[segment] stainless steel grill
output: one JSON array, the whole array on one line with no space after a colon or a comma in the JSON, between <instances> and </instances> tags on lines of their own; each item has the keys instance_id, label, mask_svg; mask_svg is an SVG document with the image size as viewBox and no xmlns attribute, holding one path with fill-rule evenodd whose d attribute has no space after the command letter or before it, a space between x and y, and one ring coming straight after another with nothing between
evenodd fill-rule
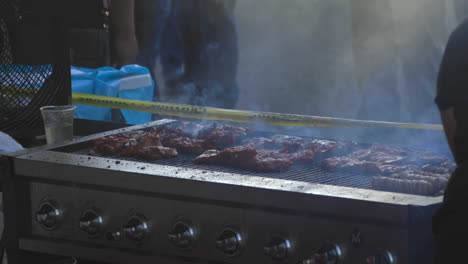
<instances>
[{"instance_id":1,"label":"stainless steel grill","mask_svg":"<svg viewBox=\"0 0 468 264\"><path fill-rule=\"evenodd\" d=\"M17 218L27 227L18 233L18 247L22 250L67 256L111 263L162 263L169 264L206 263L271 263L275 264L286 263L300 264L313 263L371 263L428 264L431 259L431 216L441 201L441 197L427 197L370 190L371 176L326 172L317 167L296 167L285 173L260 173L215 166L202 166L191 163L195 155L181 155L177 158L150 162L108 157L88 156L89 141L95 138L170 123L166 120L90 136L65 145L39 148L12 157L14 188L5 188L10 200L5 206L11 208L11 197L16 197Z\"/></svg>"}]
</instances>

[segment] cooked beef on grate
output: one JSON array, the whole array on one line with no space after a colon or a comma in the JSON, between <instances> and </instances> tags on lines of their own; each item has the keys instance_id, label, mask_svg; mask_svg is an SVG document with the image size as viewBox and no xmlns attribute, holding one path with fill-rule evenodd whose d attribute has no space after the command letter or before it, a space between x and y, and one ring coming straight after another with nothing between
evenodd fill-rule
<instances>
[{"instance_id":1,"label":"cooked beef on grate","mask_svg":"<svg viewBox=\"0 0 468 264\"><path fill-rule=\"evenodd\" d=\"M96 139L92 141L91 154L112 155L116 155L126 157L133 157L148 160L154 160L172 157L177 155L176 149L162 146L162 144L159 136L152 132L134 132L113 136Z\"/></svg>"},{"instance_id":2,"label":"cooked beef on grate","mask_svg":"<svg viewBox=\"0 0 468 264\"><path fill-rule=\"evenodd\" d=\"M382 152L393 155L404 156L408 155L409 151L410 150L407 150L395 147L381 145L379 144L373 144L370 148L371 151L375 151Z\"/></svg>"},{"instance_id":3,"label":"cooked beef on grate","mask_svg":"<svg viewBox=\"0 0 468 264\"><path fill-rule=\"evenodd\" d=\"M378 177L374 177L372 183L373 188L378 190L403 193L419 195L431 196L436 194L438 190L431 182L424 180L399 179L398 178L384 177L380 176Z\"/></svg>"},{"instance_id":4,"label":"cooked beef on grate","mask_svg":"<svg viewBox=\"0 0 468 264\"><path fill-rule=\"evenodd\" d=\"M373 188L380 190L412 194L432 196L437 195L441 195L445 189L447 185L448 181L448 177L445 175L441 175L433 174L429 175L425 174L421 174L421 171L415 171L413 172L407 172L395 174L388 176L383 177L381 176L374 177L372 184Z\"/></svg>"},{"instance_id":5,"label":"cooked beef on grate","mask_svg":"<svg viewBox=\"0 0 468 264\"><path fill-rule=\"evenodd\" d=\"M140 158L146 160L156 160L174 157L178 155L177 150L174 148L165 147L161 146L148 146L137 145L125 148L121 151L120 156L127 157L131 157Z\"/></svg>"},{"instance_id":6,"label":"cooked beef on grate","mask_svg":"<svg viewBox=\"0 0 468 264\"><path fill-rule=\"evenodd\" d=\"M355 159L345 156L340 157L333 157L323 160L321 163L322 168L329 171L340 171L357 173L390 175L392 174L416 170L418 166L408 165L398 165L384 164L376 162Z\"/></svg>"},{"instance_id":7,"label":"cooked beef on grate","mask_svg":"<svg viewBox=\"0 0 468 264\"><path fill-rule=\"evenodd\" d=\"M428 164L427 164L420 167L420 170L425 172L439 174L450 174L454 171L453 170L445 167L440 166L436 166Z\"/></svg>"},{"instance_id":8,"label":"cooked beef on grate","mask_svg":"<svg viewBox=\"0 0 468 264\"><path fill-rule=\"evenodd\" d=\"M252 137L254 138L249 138L242 141L241 144L242 145L250 148L254 148L258 150L262 150L267 149L269 150L278 149L282 146L279 144L273 139L262 137Z\"/></svg>"},{"instance_id":9,"label":"cooked beef on grate","mask_svg":"<svg viewBox=\"0 0 468 264\"><path fill-rule=\"evenodd\" d=\"M292 166L292 162L286 159L275 158L265 157L267 158L260 157L256 149L243 146L239 146L226 149L221 151L217 150L208 150L194 160L194 163L212 165L219 165L239 168L261 172L279 172L288 170Z\"/></svg>"},{"instance_id":10,"label":"cooked beef on grate","mask_svg":"<svg viewBox=\"0 0 468 264\"><path fill-rule=\"evenodd\" d=\"M292 153L300 150L304 148L304 138L299 137L295 136L291 136L279 134L275 135L273 135L272 138L276 143L280 149L281 152L290 153Z\"/></svg>"},{"instance_id":11,"label":"cooked beef on grate","mask_svg":"<svg viewBox=\"0 0 468 264\"><path fill-rule=\"evenodd\" d=\"M415 180L423 180L429 182L434 185L434 186L437 190L438 191L444 190L448 183L448 178L444 175L427 175L421 174L416 171L414 172L408 172L396 174L391 175L390 177L398 179Z\"/></svg>"},{"instance_id":12,"label":"cooked beef on grate","mask_svg":"<svg viewBox=\"0 0 468 264\"><path fill-rule=\"evenodd\" d=\"M375 163L377 162L362 161L343 156L341 157L333 157L322 160L321 165L322 168L328 171L334 172L337 171L343 171L357 173L375 173L377 174L381 172L379 166L381 164Z\"/></svg>"},{"instance_id":13,"label":"cooked beef on grate","mask_svg":"<svg viewBox=\"0 0 468 264\"><path fill-rule=\"evenodd\" d=\"M204 152L204 149L202 145L203 141L202 140L198 140L187 137L179 137L175 138L163 138L162 140L162 144L167 147L176 148L179 152L184 153L188 153L199 154Z\"/></svg>"},{"instance_id":14,"label":"cooked beef on grate","mask_svg":"<svg viewBox=\"0 0 468 264\"><path fill-rule=\"evenodd\" d=\"M203 140L202 146L207 150L210 149L221 149L239 144L245 137L253 133L253 131L247 128L228 125L215 125L211 128L213 129L208 129L202 132L198 135L198 139Z\"/></svg>"},{"instance_id":15,"label":"cooked beef on grate","mask_svg":"<svg viewBox=\"0 0 468 264\"><path fill-rule=\"evenodd\" d=\"M178 151L182 153L191 153L198 154L203 153L204 149L202 145L203 141L195 139L189 129L195 126L186 125L181 128L175 128L164 126L155 127L151 130L155 133L160 136L162 144L167 147L174 148ZM184 122L185 125L188 122Z\"/></svg>"},{"instance_id":16,"label":"cooked beef on grate","mask_svg":"<svg viewBox=\"0 0 468 264\"><path fill-rule=\"evenodd\" d=\"M309 164L313 162L314 160L314 154L312 151L308 150L302 150L291 153L283 152L280 150L260 150L258 151L260 159L261 158L265 158L284 159L290 160L294 164Z\"/></svg>"},{"instance_id":17,"label":"cooked beef on grate","mask_svg":"<svg viewBox=\"0 0 468 264\"><path fill-rule=\"evenodd\" d=\"M378 164L379 170L380 171L379 173L383 175L389 175L399 173L415 171L417 168L417 166L413 165L394 165L382 164Z\"/></svg>"},{"instance_id":18,"label":"cooked beef on grate","mask_svg":"<svg viewBox=\"0 0 468 264\"><path fill-rule=\"evenodd\" d=\"M454 169L455 164L445 156L435 154L430 152L406 150L404 149L376 144L373 144L369 150L374 153L377 152L382 152L388 154L403 157L400 161L392 163L394 164L398 163L401 164L410 164L422 166L426 165L434 167L429 167L426 169L433 169L433 171L437 171L436 167L440 167L450 169Z\"/></svg>"},{"instance_id":19,"label":"cooked beef on grate","mask_svg":"<svg viewBox=\"0 0 468 264\"><path fill-rule=\"evenodd\" d=\"M347 156L347 157L358 160L363 161L375 162L385 164L397 164L401 162L404 158L403 156L395 155L396 154L391 154L379 151L375 151L370 149L362 149L364 150L359 150L352 153Z\"/></svg>"},{"instance_id":20,"label":"cooked beef on grate","mask_svg":"<svg viewBox=\"0 0 468 264\"><path fill-rule=\"evenodd\" d=\"M157 127L153 127L150 131L155 133L163 139L164 138L169 138L188 137L192 137L192 135L179 128L171 126L155 126Z\"/></svg>"},{"instance_id":21,"label":"cooked beef on grate","mask_svg":"<svg viewBox=\"0 0 468 264\"><path fill-rule=\"evenodd\" d=\"M90 152L91 155L117 155L120 151L125 145L129 141L128 137L122 136L116 135L118 136L112 136L94 139L91 143Z\"/></svg>"},{"instance_id":22,"label":"cooked beef on grate","mask_svg":"<svg viewBox=\"0 0 468 264\"><path fill-rule=\"evenodd\" d=\"M313 139L306 143L305 149L313 151L317 160L322 160L334 156L342 156L350 153L356 150L358 146L356 142L350 141L338 141L318 139Z\"/></svg>"}]
</instances>

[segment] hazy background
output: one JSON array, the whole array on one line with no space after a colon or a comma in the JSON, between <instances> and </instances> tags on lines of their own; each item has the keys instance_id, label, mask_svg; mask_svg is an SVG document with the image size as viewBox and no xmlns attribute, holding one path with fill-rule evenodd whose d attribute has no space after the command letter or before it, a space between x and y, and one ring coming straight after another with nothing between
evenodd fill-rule
<instances>
[{"instance_id":1,"label":"hazy background","mask_svg":"<svg viewBox=\"0 0 468 264\"><path fill-rule=\"evenodd\" d=\"M394 121L439 123L439 118L434 103L436 75L445 44L451 31L464 16L466 0L271 0L238 0L236 10L236 21L239 34L240 58L238 81L241 88L241 95L237 108L288 113Z\"/></svg>"}]
</instances>

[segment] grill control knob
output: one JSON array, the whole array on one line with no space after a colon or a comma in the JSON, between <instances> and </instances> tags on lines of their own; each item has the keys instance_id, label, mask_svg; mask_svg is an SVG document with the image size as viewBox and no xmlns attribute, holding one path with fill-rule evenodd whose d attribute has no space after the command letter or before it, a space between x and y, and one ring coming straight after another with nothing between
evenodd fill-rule
<instances>
[{"instance_id":1,"label":"grill control knob","mask_svg":"<svg viewBox=\"0 0 468 264\"><path fill-rule=\"evenodd\" d=\"M266 245L264 247L264 253L272 258L276 260L282 260L286 259L291 248L291 244L289 240L281 238L282 237L273 237L270 242Z\"/></svg>"},{"instance_id":2,"label":"grill control knob","mask_svg":"<svg viewBox=\"0 0 468 264\"><path fill-rule=\"evenodd\" d=\"M375 255L367 258L366 260L366 264L395 264L397 263L397 259L396 258L393 254L388 251L384 250L379 250Z\"/></svg>"},{"instance_id":3,"label":"grill control knob","mask_svg":"<svg viewBox=\"0 0 468 264\"><path fill-rule=\"evenodd\" d=\"M180 248L185 248L183 249L191 248L195 239L195 232L191 224L183 222L180 221L175 224L170 232L169 231L168 237L170 242L176 246Z\"/></svg>"},{"instance_id":4,"label":"grill control knob","mask_svg":"<svg viewBox=\"0 0 468 264\"><path fill-rule=\"evenodd\" d=\"M96 211L92 210L88 210L83 213L83 214L80 219L80 221L79 226L81 230L87 233L91 236L95 236L96 235L101 231L103 223L103 219L102 218Z\"/></svg>"},{"instance_id":5,"label":"grill control knob","mask_svg":"<svg viewBox=\"0 0 468 264\"><path fill-rule=\"evenodd\" d=\"M243 245L243 239L242 235L238 232L234 230L230 229L227 229L222 232L222 234L217 238L216 243L216 247L221 251L226 254L230 255L234 255L238 254L241 250Z\"/></svg>"},{"instance_id":6,"label":"grill control knob","mask_svg":"<svg viewBox=\"0 0 468 264\"><path fill-rule=\"evenodd\" d=\"M141 242L142 241L146 238L149 233L149 227L147 221L141 216L134 216L129 219L129 220L127 224L123 229L123 231L126 237L137 242Z\"/></svg>"},{"instance_id":7,"label":"grill control knob","mask_svg":"<svg viewBox=\"0 0 468 264\"><path fill-rule=\"evenodd\" d=\"M300 264L340 264L343 259L343 255L341 247L335 244L330 243L326 243L318 250L316 254L313 255L310 259L300 262Z\"/></svg>"},{"instance_id":8,"label":"grill control knob","mask_svg":"<svg viewBox=\"0 0 468 264\"><path fill-rule=\"evenodd\" d=\"M39 207L39 209L35 214L35 220L45 228L49 230L51 230L57 227L59 223L62 213L60 209L56 206L54 202L50 201L45 201L47 202L43 202Z\"/></svg>"}]
</instances>

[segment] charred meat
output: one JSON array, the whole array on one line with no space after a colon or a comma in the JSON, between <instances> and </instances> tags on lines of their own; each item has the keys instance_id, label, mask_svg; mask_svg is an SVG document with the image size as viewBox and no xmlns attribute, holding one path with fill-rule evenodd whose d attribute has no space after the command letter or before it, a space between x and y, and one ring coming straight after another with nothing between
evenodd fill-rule
<instances>
[{"instance_id":1,"label":"charred meat","mask_svg":"<svg viewBox=\"0 0 468 264\"><path fill-rule=\"evenodd\" d=\"M334 156L342 156L350 153L356 150L358 146L356 142L348 141L338 141L330 140L316 139L312 139L307 143L305 148L314 152L316 159L319 160L325 159Z\"/></svg>"},{"instance_id":2,"label":"charred meat","mask_svg":"<svg viewBox=\"0 0 468 264\"><path fill-rule=\"evenodd\" d=\"M256 149L243 146L239 146L226 149L221 151L217 150L208 150L194 160L194 163L212 165L218 165L238 168L260 172L279 172L288 170L292 166L292 162L286 159L273 158L267 157L268 158L260 157Z\"/></svg>"},{"instance_id":3,"label":"charred meat","mask_svg":"<svg viewBox=\"0 0 468 264\"><path fill-rule=\"evenodd\" d=\"M239 144L245 137L253 132L247 128L228 125L224 125L220 126L216 125L211 129L205 130L198 135L198 139L203 140L202 147L207 150L210 149L218 149L220 150L232 146Z\"/></svg>"}]
</instances>

